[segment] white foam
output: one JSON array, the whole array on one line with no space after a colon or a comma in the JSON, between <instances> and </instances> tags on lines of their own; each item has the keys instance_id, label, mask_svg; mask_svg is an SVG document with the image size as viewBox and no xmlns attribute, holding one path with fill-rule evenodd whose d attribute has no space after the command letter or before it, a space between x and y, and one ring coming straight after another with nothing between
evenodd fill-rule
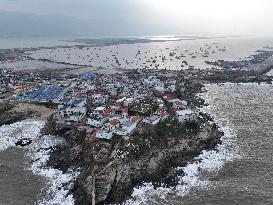
<instances>
[{"instance_id":1,"label":"white foam","mask_svg":"<svg viewBox=\"0 0 273 205\"><path fill-rule=\"evenodd\" d=\"M155 189L151 183L147 183L133 190L132 198L124 203L130 205L148 204L155 197L161 200L161 202L165 200L167 203L167 198L170 194L174 194L177 196L185 196L189 194L192 189L206 189L211 188L212 184L206 177L202 177L202 173L211 173L219 171L223 166L227 162L240 158L239 154L237 153L236 140L236 134L231 123L226 119L219 119L215 118L215 122L220 126L220 130L224 131L224 136L221 138L222 144L217 146L216 150L204 151L196 158L195 162L191 163L184 167L176 168L179 170L183 170L185 175L180 177L178 185L176 187L164 188L162 187ZM204 93L203 96L206 101L210 105L201 109L201 111L211 114L214 118L213 111L214 106L211 106L212 101L207 93ZM155 201L152 202L156 203Z\"/></svg>"},{"instance_id":2,"label":"white foam","mask_svg":"<svg viewBox=\"0 0 273 205\"><path fill-rule=\"evenodd\" d=\"M63 184L71 182L75 180L79 173L78 171L69 170L65 173L62 173L62 171L52 168L47 167L46 164L49 158L50 154L50 150L39 149L42 148L47 148L62 143L62 141L54 136L45 135L40 138L34 143L30 147L30 151L28 155L31 159L35 161L31 166L31 170L37 175L47 178L47 183L48 181L47 187L45 187L46 196L39 200L37 204L42 205L53 205L57 204L64 205L74 205L74 200L72 194L68 195L68 190L64 189Z\"/></svg>"},{"instance_id":3,"label":"white foam","mask_svg":"<svg viewBox=\"0 0 273 205\"><path fill-rule=\"evenodd\" d=\"M25 138L34 139L40 135L40 131L43 126L44 126L44 122L38 121L21 121L23 122L19 122L9 125L4 125L0 127L0 151L8 149L10 147L15 146L15 143L19 140Z\"/></svg>"},{"instance_id":4,"label":"white foam","mask_svg":"<svg viewBox=\"0 0 273 205\"><path fill-rule=\"evenodd\" d=\"M42 205L74 205L74 200L72 195L68 195L68 190L65 190L62 185L69 182L73 181L78 176L79 172L77 171L69 170L64 174L59 170L47 167L46 164L49 158L49 154L50 150L39 149L51 147L63 142L60 139L54 136L40 136L40 132L43 127L45 123L41 121L22 121L9 125L5 125L0 127L0 152L14 146L17 141L24 138L29 138L34 141L28 146L21 148L26 150L26 157L34 161L29 169L35 174L47 178L47 185L42 192L47 194L36 203Z\"/></svg>"}]
</instances>

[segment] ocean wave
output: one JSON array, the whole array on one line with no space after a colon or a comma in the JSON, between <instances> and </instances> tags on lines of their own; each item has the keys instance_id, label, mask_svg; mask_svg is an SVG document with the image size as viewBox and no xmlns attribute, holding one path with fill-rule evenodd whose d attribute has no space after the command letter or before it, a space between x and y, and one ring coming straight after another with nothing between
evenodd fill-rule
<instances>
[{"instance_id":1,"label":"ocean wave","mask_svg":"<svg viewBox=\"0 0 273 205\"><path fill-rule=\"evenodd\" d=\"M65 173L57 169L51 168L46 166L47 161L49 160L50 154L50 150L46 148L52 147L63 142L60 138L56 138L55 136L45 135L36 140L30 147L30 151L27 155L35 162L31 164L31 169L34 174L47 178L47 186L45 189L46 195L41 198L37 203L39 205L53 205L57 204L62 205L74 205L74 199L72 195L67 193L70 192L62 186L75 180L79 173L79 171L69 170Z\"/></svg>"},{"instance_id":2,"label":"ocean wave","mask_svg":"<svg viewBox=\"0 0 273 205\"><path fill-rule=\"evenodd\" d=\"M30 167L25 168L31 170L34 174L42 177L46 179L46 185L42 191L41 189L41 195L40 200L35 204L40 205L73 205L74 201L73 197L62 185L72 182L78 176L79 172L73 170L69 170L65 173L62 173L62 171L52 168L45 166L48 160L50 155L50 147L54 147L54 146L63 142L60 138L53 136L46 135L42 136L40 132L43 127L45 123L42 121L23 121L8 125L4 125L0 127L0 152L14 146L17 141L24 138L28 138L32 140L32 143L28 146L21 148L26 150L26 158L32 160Z\"/></svg>"},{"instance_id":3,"label":"ocean wave","mask_svg":"<svg viewBox=\"0 0 273 205\"><path fill-rule=\"evenodd\" d=\"M4 125L0 127L0 151L8 149L9 147L13 147L18 140L25 138L33 139L37 138L40 134L40 131L44 125L44 122L38 121L21 121L23 122L19 122L9 125Z\"/></svg>"},{"instance_id":4,"label":"ocean wave","mask_svg":"<svg viewBox=\"0 0 273 205\"><path fill-rule=\"evenodd\" d=\"M177 196L182 197L190 194L193 189L209 189L213 184L207 179L203 175L203 173L213 173L219 171L226 163L234 160L240 158L240 156L237 151L236 142L236 133L234 128L232 124L225 118L217 118L220 117L214 114L213 100L208 93L204 93L202 96L209 105L201 109L201 111L209 114L213 117L215 122L220 128L220 130L224 132L224 135L221 139L222 143L217 146L215 150L204 151L197 157L195 159L193 163L190 163L184 167L178 167L177 170L183 170L184 176L180 177L178 185L175 187L166 188L162 187L155 189L152 183L145 183L140 187L134 188L132 198L124 203L126 205L135 205L152 203L153 204L157 204L168 203L171 196ZM207 88L208 89L212 89L211 87Z\"/></svg>"}]
</instances>

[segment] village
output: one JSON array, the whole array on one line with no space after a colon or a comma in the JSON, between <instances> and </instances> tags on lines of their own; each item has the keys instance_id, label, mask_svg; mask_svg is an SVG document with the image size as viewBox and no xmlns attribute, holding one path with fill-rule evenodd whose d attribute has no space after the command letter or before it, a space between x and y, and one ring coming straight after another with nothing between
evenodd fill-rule
<instances>
[{"instance_id":1,"label":"village","mask_svg":"<svg viewBox=\"0 0 273 205\"><path fill-rule=\"evenodd\" d=\"M197 120L198 116L198 112L194 108L190 108L187 101L177 98L176 92L178 88L183 90L183 85L185 78L181 81L177 79L177 71L167 71L163 72L139 70L140 71L129 71L122 74L102 75L98 75L94 73L85 73L73 79L58 79L47 81L47 83L39 83L31 82L22 84L17 86L13 86L13 92L17 94L13 96L15 101L33 104L41 104L50 103L55 105L57 109L55 116L59 123L63 123L72 124L85 129L94 137L99 138L111 139L114 135L122 136L126 139L137 129L140 124L156 125L171 116L176 117L181 123L186 122L193 122ZM2 93L5 93L3 87Z\"/></svg>"},{"instance_id":2,"label":"village","mask_svg":"<svg viewBox=\"0 0 273 205\"><path fill-rule=\"evenodd\" d=\"M135 132L140 125L150 125L154 126L163 121L171 117L176 118L180 123L197 121L199 114L194 97L189 95L193 93L201 92L200 88L204 83L241 82L271 82L272 76L261 75L260 71L250 70L250 71L234 69L219 69L201 70L197 69L175 70L162 70L140 69L124 70L123 72L112 74L97 74L92 72L88 72L77 75L73 75L61 76L52 71L26 72L0 69L0 101L6 101L7 100L12 102L45 105L50 104L56 111L55 117L59 123L71 124L86 129L89 134L94 138L101 138L110 139L116 135L127 138Z\"/></svg>"},{"instance_id":3,"label":"village","mask_svg":"<svg viewBox=\"0 0 273 205\"><path fill-rule=\"evenodd\" d=\"M52 153L46 165L66 172L68 168L80 167L82 173L71 189L76 199L97 202L107 202L109 195L114 203L124 201L124 196L130 196L134 187L138 186L144 181L151 181L155 184L176 184L178 179L177 167L181 166L200 154L204 150L214 149L220 142L224 133L220 131L210 115L200 111L200 107L205 106L205 101L197 95L204 91L204 84L215 83L220 84L229 82L236 83L263 82L272 83L272 76L265 74L273 68L272 66L261 69L249 70L235 68L193 69L170 70L166 69L120 69L115 73L101 73L95 72L90 68L86 67L82 73L72 73L65 70L16 70L0 68L0 126L32 118L46 122L42 132L46 136L60 137L67 143L47 148ZM32 138L24 138L14 143L18 146L24 147L32 143ZM82 197L85 191L83 187L87 187L86 196ZM91 183L85 179L92 179Z\"/></svg>"}]
</instances>

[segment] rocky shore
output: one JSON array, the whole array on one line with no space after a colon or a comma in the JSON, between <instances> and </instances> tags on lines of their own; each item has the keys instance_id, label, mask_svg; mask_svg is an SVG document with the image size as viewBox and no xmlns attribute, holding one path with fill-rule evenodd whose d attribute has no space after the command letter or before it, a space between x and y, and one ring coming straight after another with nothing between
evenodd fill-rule
<instances>
[{"instance_id":1,"label":"rocky shore","mask_svg":"<svg viewBox=\"0 0 273 205\"><path fill-rule=\"evenodd\" d=\"M110 140L98 140L89 135L83 130L79 130L72 126L61 124L57 124L53 117L49 119L43 131L43 134L53 134L62 137L66 140L66 144L53 148L48 165L61 170L65 172L69 169L80 169L81 173L75 182L66 186L74 196L75 200L75 204L86 205L94 203L99 204L121 203L130 198L134 187L140 186L144 182L152 182L155 187L162 186L175 186L178 182L178 177L183 175L182 171L175 168L183 166L192 161L204 150L210 150L215 148L217 144L221 143L220 139L223 134L208 115L202 113L198 123L181 125L175 118L171 118L155 127L145 125L139 128L136 133L131 136L128 141L117 136Z\"/></svg>"},{"instance_id":2,"label":"rocky shore","mask_svg":"<svg viewBox=\"0 0 273 205\"><path fill-rule=\"evenodd\" d=\"M1 112L0 119L0 126L5 125L9 125L14 123L20 121L27 119L33 119L46 120L50 115L54 113L54 109L45 106L32 104L26 103L6 102L0 104L0 114Z\"/></svg>"},{"instance_id":3,"label":"rocky shore","mask_svg":"<svg viewBox=\"0 0 273 205\"><path fill-rule=\"evenodd\" d=\"M8 125L14 123L18 121L21 121L27 119L28 117L33 115L33 112L29 111L21 112L16 112L14 111L15 105L13 104L8 103L4 103L0 105L0 114L1 112L0 119L0 126L4 125Z\"/></svg>"}]
</instances>

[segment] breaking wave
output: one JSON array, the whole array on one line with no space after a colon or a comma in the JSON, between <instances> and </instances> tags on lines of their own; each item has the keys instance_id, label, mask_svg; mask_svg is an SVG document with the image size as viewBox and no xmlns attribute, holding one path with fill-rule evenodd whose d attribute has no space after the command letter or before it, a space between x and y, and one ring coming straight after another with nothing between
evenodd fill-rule
<instances>
[{"instance_id":1,"label":"breaking wave","mask_svg":"<svg viewBox=\"0 0 273 205\"><path fill-rule=\"evenodd\" d=\"M62 143L62 140L53 136L47 135L41 136L40 132L44 125L44 122L40 121L22 121L9 125L5 125L0 127L0 150L4 150L14 146L17 141L24 138L28 138L32 140L32 143L28 146L21 148L26 150L26 158L32 161L30 167L25 168L31 170L34 174L42 177L46 179L46 185L42 191L39 201L35 204L42 205L74 205L74 200L72 195L68 193L68 190L64 189L63 185L68 183L72 181L78 176L79 172L71 170L68 170L65 174L61 171L53 168L47 167L46 164L49 158L50 150L49 148L61 143Z\"/></svg>"},{"instance_id":2,"label":"breaking wave","mask_svg":"<svg viewBox=\"0 0 273 205\"><path fill-rule=\"evenodd\" d=\"M207 151L203 151L199 156L195 158L195 162L191 163L184 167L178 167L177 170L183 170L184 175L180 177L179 182L177 186L168 188L160 187L155 189L152 183L148 183L144 184L140 187L134 188L132 198L124 203L126 205L135 205L152 203L153 204L164 204L170 203L170 198L174 196L179 196L181 197L189 195L193 189L208 189L214 185L205 177L204 178L204 173L213 173L219 171L223 167L225 163L232 161L239 158L238 149L236 146L236 134L234 130L233 126L227 119L221 118L213 113L215 113L213 104L213 100L208 93L204 93L200 96L210 105L201 109L202 112L210 114L214 119L215 123L220 127L220 130L224 132L224 136L221 138L222 144L219 144L215 150ZM214 88L208 87L206 89L212 89Z\"/></svg>"},{"instance_id":3,"label":"breaking wave","mask_svg":"<svg viewBox=\"0 0 273 205\"><path fill-rule=\"evenodd\" d=\"M5 150L9 148L10 147L15 146L15 143L19 140L25 138L33 139L37 138L40 134L40 131L44 125L44 123L39 121L21 121L23 122L19 122L9 125L4 125L0 127L0 150Z\"/></svg>"}]
</instances>

